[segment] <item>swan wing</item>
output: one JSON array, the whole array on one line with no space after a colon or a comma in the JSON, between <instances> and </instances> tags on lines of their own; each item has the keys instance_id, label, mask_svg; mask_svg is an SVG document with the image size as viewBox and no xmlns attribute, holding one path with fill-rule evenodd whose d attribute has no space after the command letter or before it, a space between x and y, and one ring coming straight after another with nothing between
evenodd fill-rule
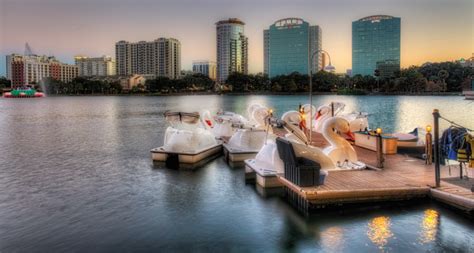
<instances>
[{"instance_id":1,"label":"swan wing","mask_svg":"<svg viewBox=\"0 0 474 253\"><path fill-rule=\"evenodd\" d=\"M335 168L335 164L334 163L321 149L317 147L304 145L299 143L292 142L296 157L303 157L310 160L317 162L321 165L321 169L324 170L330 170Z\"/></svg>"}]
</instances>

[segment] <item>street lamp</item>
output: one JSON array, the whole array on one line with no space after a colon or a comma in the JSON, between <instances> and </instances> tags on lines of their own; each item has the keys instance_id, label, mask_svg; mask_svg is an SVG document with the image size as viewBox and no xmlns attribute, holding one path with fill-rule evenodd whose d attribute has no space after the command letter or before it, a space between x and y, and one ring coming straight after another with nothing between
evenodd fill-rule
<instances>
[{"instance_id":1,"label":"street lamp","mask_svg":"<svg viewBox=\"0 0 474 253\"><path fill-rule=\"evenodd\" d=\"M309 81L310 95L310 126L309 139L309 143L312 143L312 123L313 119L312 115L313 112L312 107L313 109L312 96L312 82L313 68L314 56L319 53L324 53L328 56L329 62L329 63L324 69L328 71L331 71L335 69L331 64L331 59L329 53L326 51L321 49L317 49L311 56L310 69Z\"/></svg>"}]
</instances>

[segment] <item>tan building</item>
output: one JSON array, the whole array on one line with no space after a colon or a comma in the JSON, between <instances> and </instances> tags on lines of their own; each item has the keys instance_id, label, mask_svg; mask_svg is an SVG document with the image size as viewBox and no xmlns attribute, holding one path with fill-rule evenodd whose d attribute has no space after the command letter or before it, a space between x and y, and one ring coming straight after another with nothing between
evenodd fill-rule
<instances>
[{"instance_id":1,"label":"tan building","mask_svg":"<svg viewBox=\"0 0 474 253\"><path fill-rule=\"evenodd\" d=\"M140 84L144 86L146 82L147 78L142 75L134 74L135 75L113 76L96 76L88 78L90 80L95 81L99 81L111 83L118 83L123 87L121 88L125 91L131 90L134 87L139 85Z\"/></svg>"},{"instance_id":2,"label":"tan building","mask_svg":"<svg viewBox=\"0 0 474 253\"><path fill-rule=\"evenodd\" d=\"M45 78L48 77L64 82L69 82L79 75L77 66L68 64L62 63L52 56L24 55L12 54L6 56L7 78L12 81L12 88L29 84L38 83Z\"/></svg>"},{"instance_id":3,"label":"tan building","mask_svg":"<svg viewBox=\"0 0 474 253\"><path fill-rule=\"evenodd\" d=\"M78 76L109 76L116 75L115 66L115 61L109 56L95 57L91 58L86 56L75 56L75 64L78 68Z\"/></svg>"},{"instance_id":4,"label":"tan building","mask_svg":"<svg viewBox=\"0 0 474 253\"><path fill-rule=\"evenodd\" d=\"M119 79L121 85L124 91L125 90L130 90L134 87L139 85L140 84L144 86L146 82L146 78L141 75L133 74L135 75L125 76L121 76Z\"/></svg>"},{"instance_id":5,"label":"tan building","mask_svg":"<svg viewBox=\"0 0 474 253\"><path fill-rule=\"evenodd\" d=\"M171 38L160 38L152 42L143 41L132 43L125 41L120 41L116 43L115 54L116 52L117 75L128 75L135 74L146 75L163 76L172 79L176 79L180 78L181 68L181 44L177 39Z\"/></svg>"}]
</instances>

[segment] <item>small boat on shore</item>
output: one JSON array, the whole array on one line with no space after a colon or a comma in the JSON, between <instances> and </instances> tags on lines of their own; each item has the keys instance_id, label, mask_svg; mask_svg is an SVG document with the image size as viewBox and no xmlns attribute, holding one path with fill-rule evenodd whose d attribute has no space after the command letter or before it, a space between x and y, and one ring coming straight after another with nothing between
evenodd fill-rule
<instances>
[{"instance_id":1,"label":"small boat on shore","mask_svg":"<svg viewBox=\"0 0 474 253\"><path fill-rule=\"evenodd\" d=\"M398 148L416 148L423 147L424 149L425 143L424 139L419 137L424 135L426 135L422 133L423 129L421 128L415 128L414 130L408 133L394 133L390 135L397 138L397 144Z\"/></svg>"},{"instance_id":2,"label":"small boat on shore","mask_svg":"<svg viewBox=\"0 0 474 253\"><path fill-rule=\"evenodd\" d=\"M5 92L3 95L4 98L38 98L45 97L45 94L41 92L39 92L30 86L28 85L24 87L19 87L9 92Z\"/></svg>"},{"instance_id":3,"label":"small boat on shore","mask_svg":"<svg viewBox=\"0 0 474 253\"><path fill-rule=\"evenodd\" d=\"M216 139L212 133L204 127L200 118L200 114L196 112L172 112L168 111L164 113L165 120L171 124L166 130L164 138L164 145L160 147L151 150L153 161L164 162L168 168L194 168L198 167L207 161L221 154L222 148L222 141Z\"/></svg>"}]
</instances>

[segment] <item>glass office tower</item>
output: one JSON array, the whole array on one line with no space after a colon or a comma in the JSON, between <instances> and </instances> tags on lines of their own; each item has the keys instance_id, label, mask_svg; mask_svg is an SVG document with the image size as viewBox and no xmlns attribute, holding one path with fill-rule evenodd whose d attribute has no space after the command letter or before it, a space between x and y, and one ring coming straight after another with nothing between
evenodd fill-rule
<instances>
[{"instance_id":1,"label":"glass office tower","mask_svg":"<svg viewBox=\"0 0 474 253\"><path fill-rule=\"evenodd\" d=\"M400 66L400 36L401 20L397 17L382 15L376 15L363 18L356 21L352 22L352 75L374 75L374 72L377 66L377 62L396 62L399 70Z\"/></svg>"},{"instance_id":2,"label":"glass office tower","mask_svg":"<svg viewBox=\"0 0 474 253\"><path fill-rule=\"evenodd\" d=\"M285 18L277 21L266 30L264 30L264 71L271 77L290 74L293 72L298 72L302 74L309 74L310 66L312 66L314 72L321 69L322 65L321 53L315 55L313 64L310 64L311 59L311 54L321 49L321 30L319 26L310 26L308 22L298 18Z\"/></svg>"}]
</instances>

